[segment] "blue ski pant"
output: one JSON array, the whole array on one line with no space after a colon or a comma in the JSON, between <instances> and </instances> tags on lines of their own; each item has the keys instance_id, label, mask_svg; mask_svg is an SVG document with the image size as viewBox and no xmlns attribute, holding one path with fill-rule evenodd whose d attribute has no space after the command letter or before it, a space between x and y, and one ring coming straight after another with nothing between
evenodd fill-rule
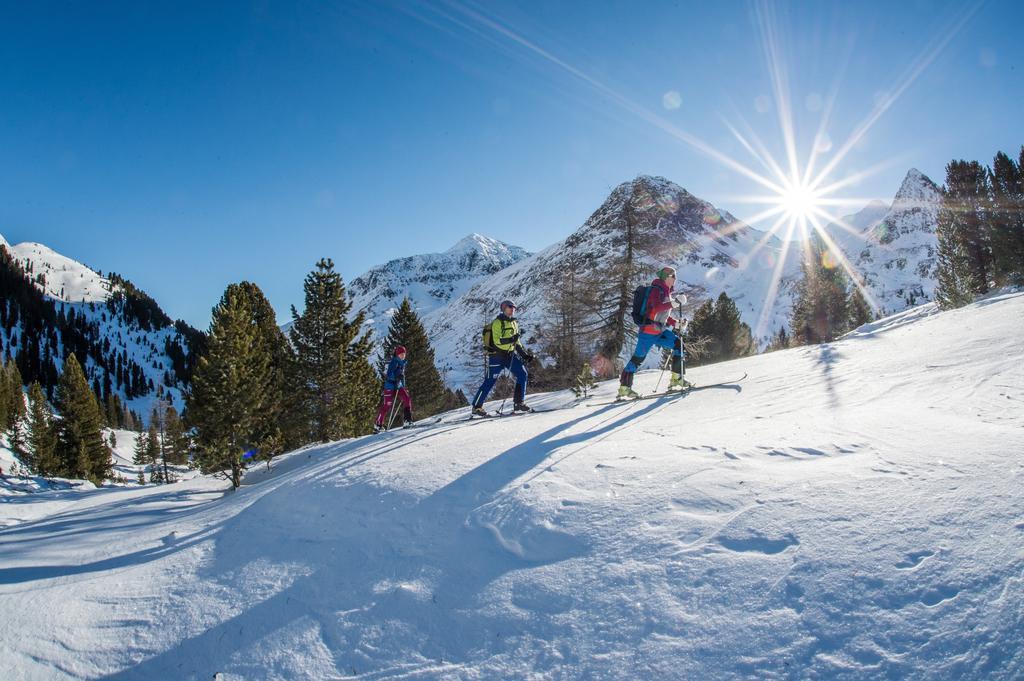
<instances>
[{"instance_id":1,"label":"blue ski pant","mask_svg":"<svg viewBox=\"0 0 1024 681\"><path fill-rule=\"evenodd\" d=\"M632 386L633 376L642 364L651 348L655 346L673 350L672 359L672 372L682 375L684 354L681 338L672 329L667 329L660 334L639 333L636 348L630 360L624 368L620 378L620 385Z\"/></svg>"},{"instance_id":2,"label":"blue ski pant","mask_svg":"<svg viewBox=\"0 0 1024 681\"><path fill-rule=\"evenodd\" d=\"M488 355L488 360L484 381L476 393L472 403L472 407L478 407L483 405L502 371L509 370L516 382L514 399L516 403L524 401L528 378L528 371L518 356L513 353L496 353Z\"/></svg>"}]
</instances>

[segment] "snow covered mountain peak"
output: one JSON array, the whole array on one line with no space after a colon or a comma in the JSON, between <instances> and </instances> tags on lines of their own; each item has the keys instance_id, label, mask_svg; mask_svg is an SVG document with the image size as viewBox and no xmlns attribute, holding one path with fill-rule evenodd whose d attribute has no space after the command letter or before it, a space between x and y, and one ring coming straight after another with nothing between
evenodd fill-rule
<instances>
[{"instance_id":1,"label":"snow covered mountain peak","mask_svg":"<svg viewBox=\"0 0 1024 681\"><path fill-rule=\"evenodd\" d=\"M504 254L524 250L518 247L510 245L496 239L475 232L460 240L445 252L445 254L459 256L469 253L478 253L500 260Z\"/></svg>"},{"instance_id":2,"label":"snow covered mountain peak","mask_svg":"<svg viewBox=\"0 0 1024 681\"><path fill-rule=\"evenodd\" d=\"M12 246L4 240L2 244L22 267L35 285L44 295L55 300L71 303L104 303L109 297L111 289L111 281L81 263L65 256L40 243L25 242Z\"/></svg>"},{"instance_id":3,"label":"snow covered mountain peak","mask_svg":"<svg viewBox=\"0 0 1024 681\"><path fill-rule=\"evenodd\" d=\"M915 168L911 168L906 175L894 199L893 208L908 208L916 206L931 205L941 198L941 192L932 180Z\"/></svg>"},{"instance_id":4,"label":"snow covered mountain peak","mask_svg":"<svg viewBox=\"0 0 1024 681\"><path fill-rule=\"evenodd\" d=\"M443 306L464 293L483 278L493 274L529 256L528 252L521 248L478 233L472 233L459 241L445 252L402 257L374 267L351 281L349 288L353 295L353 311L365 313L369 324L377 338L385 336L391 316L405 297L409 297L418 313L423 316Z\"/></svg>"}]
</instances>

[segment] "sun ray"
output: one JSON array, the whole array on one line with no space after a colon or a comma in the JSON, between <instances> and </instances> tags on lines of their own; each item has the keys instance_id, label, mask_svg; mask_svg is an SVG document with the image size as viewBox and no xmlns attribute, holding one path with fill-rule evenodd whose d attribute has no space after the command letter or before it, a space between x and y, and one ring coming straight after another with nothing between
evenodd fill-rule
<instances>
[{"instance_id":1,"label":"sun ray","mask_svg":"<svg viewBox=\"0 0 1024 681\"><path fill-rule=\"evenodd\" d=\"M834 106L838 98L840 87L852 57L856 41L854 33L849 33L840 65L828 96L825 101L825 107L820 120L818 128L812 143L807 166L804 172L802 182L805 186L809 186L818 154L826 151L819 151L819 142L827 133Z\"/></svg>"},{"instance_id":2,"label":"sun ray","mask_svg":"<svg viewBox=\"0 0 1024 681\"><path fill-rule=\"evenodd\" d=\"M526 38L509 27L477 10L457 2L448 2L448 6L501 35L565 71L611 99L619 106L721 164L773 191L782 191L780 185L732 158L695 136L679 128L648 109L634 102L607 85Z\"/></svg>"},{"instance_id":3,"label":"sun ray","mask_svg":"<svg viewBox=\"0 0 1024 681\"><path fill-rule=\"evenodd\" d=\"M773 270L762 308L754 332L755 339L759 339L764 335L769 317L774 306L785 265L788 249L784 248L780 250L779 258ZM783 244L790 241L796 224L790 220ZM776 228L780 223L776 223Z\"/></svg>"},{"instance_id":4,"label":"sun ray","mask_svg":"<svg viewBox=\"0 0 1024 681\"><path fill-rule=\"evenodd\" d=\"M983 0L978 0L962 11L959 17L955 18L952 25L945 33L934 39L910 65L896 82L889 95L884 96L867 118L858 125L847 140L809 185L815 189L835 168L899 98L917 79L938 56L961 29L983 4Z\"/></svg>"},{"instance_id":5,"label":"sun ray","mask_svg":"<svg viewBox=\"0 0 1024 681\"><path fill-rule=\"evenodd\" d=\"M754 5L753 13L761 29L761 44L766 60L771 81L789 169L789 178L791 182L796 182L799 175L797 153L789 88L782 57L778 45L778 38L776 34L777 24L774 15L774 6L763 0Z\"/></svg>"},{"instance_id":6,"label":"sun ray","mask_svg":"<svg viewBox=\"0 0 1024 681\"><path fill-rule=\"evenodd\" d=\"M789 218L784 214L772 225L741 260L737 270L737 275L745 270L771 238L778 238L777 234L779 227Z\"/></svg>"},{"instance_id":7,"label":"sun ray","mask_svg":"<svg viewBox=\"0 0 1024 681\"><path fill-rule=\"evenodd\" d=\"M765 146L746 122L740 117L748 131L749 139L733 126L727 122L724 123L740 143L771 173L781 182L785 182L785 173L779 166L772 155L768 152Z\"/></svg>"}]
</instances>

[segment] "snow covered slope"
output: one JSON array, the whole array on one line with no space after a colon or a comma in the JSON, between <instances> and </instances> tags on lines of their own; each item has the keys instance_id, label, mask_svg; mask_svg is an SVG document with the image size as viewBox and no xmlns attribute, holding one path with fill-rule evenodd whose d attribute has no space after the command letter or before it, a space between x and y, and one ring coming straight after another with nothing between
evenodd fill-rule
<instances>
[{"instance_id":1,"label":"snow covered slope","mask_svg":"<svg viewBox=\"0 0 1024 681\"><path fill-rule=\"evenodd\" d=\"M353 296L353 312L364 312L376 338L385 338L392 316L405 297L409 297L421 318L460 296L483 278L505 268L529 255L524 249L475 233L461 240L444 253L403 257L373 268L350 282L347 287Z\"/></svg>"},{"instance_id":2,"label":"snow covered slope","mask_svg":"<svg viewBox=\"0 0 1024 681\"><path fill-rule=\"evenodd\" d=\"M780 257L787 254L779 294L769 302L763 341L787 322L792 306L792 279L800 267L796 248L737 221L733 216L696 197L678 185L660 177L642 176L618 186L603 204L576 232L559 242L483 280L464 295L425 318L439 365L447 374L449 385L475 390L481 371L480 328L496 315L499 301L510 297L520 305L519 315L528 343L551 313L548 297L565 285L569 271L575 271L580 282L590 277L612 277L626 254L627 234L631 232L637 245L636 260L642 273L629 287L649 282L664 263L676 266L679 273L676 288L688 292L691 310L725 290L735 301L745 322L755 329L762 314L774 269ZM632 346L621 350L621 357L629 357ZM754 248L764 239L763 248Z\"/></svg>"},{"instance_id":3,"label":"snow covered slope","mask_svg":"<svg viewBox=\"0 0 1024 681\"><path fill-rule=\"evenodd\" d=\"M997 295L962 309L938 314L931 304L873 323L830 345L794 349L691 370L688 377L702 384L748 374L747 380L670 399L568 409L523 417L470 422L453 413L437 426L312 447L288 455L271 470L254 469L234 494L208 477L157 489L99 489L79 496L52 515L0 530L0 678L210 679L217 671L232 679L760 678L924 678L1007 679L1024 677L1024 524L1020 496L1024 477L1024 293ZM571 395L559 393L530 400L538 406L572 405ZM651 371L637 377L640 390L651 390L659 376ZM591 402L608 398L615 386L605 383Z\"/></svg>"},{"instance_id":4,"label":"snow covered slope","mask_svg":"<svg viewBox=\"0 0 1024 681\"><path fill-rule=\"evenodd\" d=\"M28 242L10 246L0 235L0 244L6 246L14 258L25 268L43 294L53 299L73 303L105 302L110 292L110 282L89 268L76 261L66 257L41 244Z\"/></svg>"}]
</instances>

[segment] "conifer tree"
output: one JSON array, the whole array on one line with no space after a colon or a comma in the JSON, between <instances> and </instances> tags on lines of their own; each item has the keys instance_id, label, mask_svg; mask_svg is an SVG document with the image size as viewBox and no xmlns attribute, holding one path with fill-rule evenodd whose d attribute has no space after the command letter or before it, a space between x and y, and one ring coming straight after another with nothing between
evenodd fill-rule
<instances>
[{"instance_id":1,"label":"conifer tree","mask_svg":"<svg viewBox=\"0 0 1024 681\"><path fill-rule=\"evenodd\" d=\"M786 331L783 325L773 337L766 350L766 352L770 352L778 350L789 348L790 339Z\"/></svg>"},{"instance_id":2,"label":"conifer tree","mask_svg":"<svg viewBox=\"0 0 1024 681\"><path fill-rule=\"evenodd\" d=\"M400 345L407 349L406 381L418 419L439 413L448 407L449 396L441 377L436 367L434 353L425 330L409 299L405 298L391 320L388 333L383 342L377 368L379 373L383 378L388 363L393 355L394 348Z\"/></svg>"},{"instance_id":3,"label":"conifer tree","mask_svg":"<svg viewBox=\"0 0 1024 681\"><path fill-rule=\"evenodd\" d=\"M157 416L154 414L146 435L146 449L143 455L145 459L151 466L150 483L164 483L168 481L167 474L166 462L163 457L163 448L160 428L157 422Z\"/></svg>"},{"instance_id":4,"label":"conifer tree","mask_svg":"<svg viewBox=\"0 0 1024 681\"><path fill-rule=\"evenodd\" d=\"M156 445L154 449L155 461L155 468L159 468L159 477L155 472L153 476L155 483L158 477L160 482L167 483L174 482L169 468L170 444L167 438L167 412L171 405L165 399L159 399L155 401L150 420L150 436Z\"/></svg>"},{"instance_id":5,"label":"conifer tree","mask_svg":"<svg viewBox=\"0 0 1024 681\"><path fill-rule=\"evenodd\" d=\"M10 391L6 377L6 365L0 362L0 433L6 432L9 427L9 413L11 406L11 398ZM1 303L0 309L5 309Z\"/></svg>"},{"instance_id":6,"label":"conifer tree","mask_svg":"<svg viewBox=\"0 0 1024 681\"><path fill-rule=\"evenodd\" d=\"M756 348L749 326L742 321L736 303L723 291L714 303L709 299L697 308L684 334L689 365L697 365L721 361L751 354Z\"/></svg>"},{"instance_id":7,"label":"conifer tree","mask_svg":"<svg viewBox=\"0 0 1024 681\"><path fill-rule=\"evenodd\" d=\"M360 335L365 316L361 312L349 321L348 316L352 306L341 278L330 259L321 259L304 281L305 303L302 315L292 308L293 324L290 337L296 354L296 378L304 412L308 421L307 436L316 441L326 441L365 434L371 431L374 410L379 396L379 382L368 359L371 349L369 334Z\"/></svg>"},{"instance_id":8,"label":"conifer tree","mask_svg":"<svg viewBox=\"0 0 1024 681\"><path fill-rule=\"evenodd\" d=\"M57 429L57 456L61 469L59 474L68 477L85 477L97 484L111 476L111 452L104 441L102 433L103 419L95 397L89 387L81 367L74 353L70 353L65 361L64 368L57 388L55 405L61 416Z\"/></svg>"},{"instance_id":9,"label":"conifer tree","mask_svg":"<svg viewBox=\"0 0 1024 681\"><path fill-rule=\"evenodd\" d=\"M8 440L12 450L21 454L23 443L22 427L27 413L24 393L22 387L22 376L15 362L9 360L4 368L2 379L5 384L6 406L7 413L5 418Z\"/></svg>"},{"instance_id":10,"label":"conifer tree","mask_svg":"<svg viewBox=\"0 0 1024 681\"><path fill-rule=\"evenodd\" d=\"M149 435L146 431L137 435L133 452L133 464L137 466L147 466L152 464L150 457L150 450Z\"/></svg>"},{"instance_id":11,"label":"conifer tree","mask_svg":"<svg viewBox=\"0 0 1024 681\"><path fill-rule=\"evenodd\" d=\"M806 244L802 269L803 278L798 285L798 297L793 309L791 323L793 342L798 345L830 342L849 329L845 276L835 263L832 255L821 239L815 233Z\"/></svg>"},{"instance_id":12,"label":"conifer tree","mask_svg":"<svg viewBox=\"0 0 1024 681\"><path fill-rule=\"evenodd\" d=\"M1003 152L998 152L994 159L990 177L990 183L992 195L991 235L993 258L994 279L999 284L1024 284L1024 169ZM1024 161L1024 147L1021 147L1021 157Z\"/></svg>"},{"instance_id":13,"label":"conifer tree","mask_svg":"<svg viewBox=\"0 0 1024 681\"><path fill-rule=\"evenodd\" d=\"M38 382L33 382L29 390L30 407L28 421L28 459L25 463L33 473L45 476L51 476L56 474L59 468L59 463L56 457L56 438L50 410L43 390Z\"/></svg>"},{"instance_id":14,"label":"conifer tree","mask_svg":"<svg viewBox=\"0 0 1024 681\"><path fill-rule=\"evenodd\" d=\"M945 308L960 306L987 292L993 272L992 261L990 216L990 191L987 172L977 161L959 161L947 163L946 185L937 223L938 255L936 300Z\"/></svg>"},{"instance_id":15,"label":"conifer tree","mask_svg":"<svg viewBox=\"0 0 1024 681\"><path fill-rule=\"evenodd\" d=\"M854 329L873 320L873 314L862 292L856 285L850 287L850 291L847 303L847 308L849 316L849 320L847 325L849 329Z\"/></svg>"},{"instance_id":16,"label":"conifer tree","mask_svg":"<svg viewBox=\"0 0 1024 681\"><path fill-rule=\"evenodd\" d=\"M226 471L234 487L240 486L246 452L274 446L276 424L268 420L268 413L274 413L275 381L272 350L267 346L258 321L258 302L252 295L256 287L250 284L230 284L213 312L206 354L200 359L193 378L193 386L186 409L187 420L196 430L196 462L204 473Z\"/></svg>"},{"instance_id":17,"label":"conifer tree","mask_svg":"<svg viewBox=\"0 0 1024 681\"><path fill-rule=\"evenodd\" d=\"M174 465L185 465L188 461L188 457L191 446L188 434L181 419L173 406L169 406L165 414L166 424L165 437L168 447L167 460Z\"/></svg>"}]
</instances>

